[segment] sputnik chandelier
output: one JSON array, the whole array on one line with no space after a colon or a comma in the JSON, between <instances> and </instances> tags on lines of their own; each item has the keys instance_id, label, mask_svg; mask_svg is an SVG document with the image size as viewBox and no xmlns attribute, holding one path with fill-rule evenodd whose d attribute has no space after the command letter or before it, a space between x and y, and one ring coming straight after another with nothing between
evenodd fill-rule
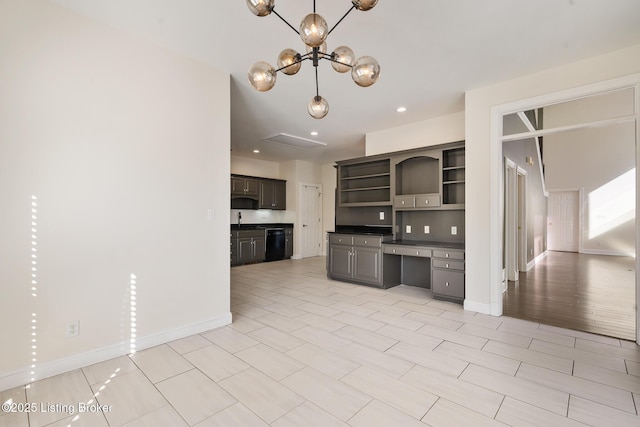
<instances>
[{"instance_id":1,"label":"sputnik chandelier","mask_svg":"<svg viewBox=\"0 0 640 427\"><path fill-rule=\"evenodd\" d=\"M352 6L330 30L325 19L316 12L315 0L313 2L313 12L303 19L298 30L278 14L275 10L275 0L246 0L248 8L257 16L263 17L273 13L277 16L299 35L306 46L307 53L303 55L290 48L284 49L279 55L277 63L277 69L265 61L256 62L249 70L248 75L249 81L256 90L263 92L267 91L274 87L278 70L287 75L294 75L300 70L302 61L311 60L315 69L316 93L308 105L308 112L313 118L320 119L326 116L329 110L328 101L319 95L317 66L321 59L329 60L335 71L342 73L350 71L352 78L356 84L362 87L368 87L375 83L379 77L380 67L376 59L370 56L362 56L356 60L354 53L351 48L344 46L337 47L331 53L327 53L326 38L347 15L355 9L362 11L370 10L377 4L378 0L351 0Z\"/></svg>"}]
</instances>

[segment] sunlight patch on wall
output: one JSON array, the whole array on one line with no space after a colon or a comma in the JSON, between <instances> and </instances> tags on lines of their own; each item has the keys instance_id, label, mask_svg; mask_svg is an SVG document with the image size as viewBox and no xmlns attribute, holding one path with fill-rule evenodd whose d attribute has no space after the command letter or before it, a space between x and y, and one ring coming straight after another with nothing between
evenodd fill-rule
<instances>
[{"instance_id":1,"label":"sunlight patch on wall","mask_svg":"<svg viewBox=\"0 0 640 427\"><path fill-rule=\"evenodd\" d=\"M588 198L588 238L592 239L601 235L635 218L635 191L636 169L634 168L610 181L589 193Z\"/></svg>"},{"instance_id":2,"label":"sunlight patch on wall","mask_svg":"<svg viewBox=\"0 0 640 427\"><path fill-rule=\"evenodd\" d=\"M136 275L131 273L129 287L130 291L130 350L130 354L136 354L137 327L137 309L136 296L137 292L136 283Z\"/></svg>"},{"instance_id":3,"label":"sunlight patch on wall","mask_svg":"<svg viewBox=\"0 0 640 427\"><path fill-rule=\"evenodd\" d=\"M38 205L36 196L32 195L31 198L31 284L30 289L31 295L34 299L37 298L38 288L38 280L37 269L38 265L37 246L38 232L37 223ZM33 312L31 318L31 349L30 380L35 382L36 374L37 350L37 313Z\"/></svg>"}]
</instances>

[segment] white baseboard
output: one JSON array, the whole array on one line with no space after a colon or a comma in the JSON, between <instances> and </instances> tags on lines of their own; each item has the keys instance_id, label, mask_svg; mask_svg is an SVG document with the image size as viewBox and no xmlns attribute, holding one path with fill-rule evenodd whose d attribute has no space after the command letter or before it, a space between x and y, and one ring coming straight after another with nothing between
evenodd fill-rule
<instances>
[{"instance_id":1,"label":"white baseboard","mask_svg":"<svg viewBox=\"0 0 640 427\"><path fill-rule=\"evenodd\" d=\"M544 251L544 252L540 254L527 264L527 271L529 271L538 263L544 258L548 255L548 251Z\"/></svg>"},{"instance_id":2,"label":"white baseboard","mask_svg":"<svg viewBox=\"0 0 640 427\"><path fill-rule=\"evenodd\" d=\"M629 252L624 252L611 250L607 250L587 249L582 249L581 253L586 254L598 255L617 256L633 256L637 255L633 252L627 253Z\"/></svg>"},{"instance_id":3,"label":"white baseboard","mask_svg":"<svg viewBox=\"0 0 640 427\"><path fill-rule=\"evenodd\" d=\"M36 368L36 381L122 356L131 353L129 340L83 353L76 354L59 359L44 363L39 363ZM145 349L217 328L230 324L232 320L231 312L200 322L142 337L136 341L136 352ZM0 391L6 390L27 384L32 382L31 368L26 367L12 372L0 373Z\"/></svg>"},{"instance_id":4,"label":"white baseboard","mask_svg":"<svg viewBox=\"0 0 640 427\"><path fill-rule=\"evenodd\" d=\"M477 312L485 314L491 314L491 304L488 304L471 301L465 298L463 306L465 310Z\"/></svg>"}]
</instances>

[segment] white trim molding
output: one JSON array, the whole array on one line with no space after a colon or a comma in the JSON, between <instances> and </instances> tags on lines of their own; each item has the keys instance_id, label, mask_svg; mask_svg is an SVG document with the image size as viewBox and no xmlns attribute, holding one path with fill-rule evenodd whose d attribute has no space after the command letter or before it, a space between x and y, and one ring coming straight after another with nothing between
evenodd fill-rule
<instances>
[{"instance_id":1,"label":"white trim molding","mask_svg":"<svg viewBox=\"0 0 640 427\"><path fill-rule=\"evenodd\" d=\"M130 342L127 340L105 347L73 355L37 365L36 381L112 359L130 354ZM232 312L228 313L197 323L141 337L136 342L137 351L149 348L179 339L231 324L232 320ZM32 383L32 368L25 367L16 371L4 373L0 373L0 391Z\"/></svg>"}]
</instances>

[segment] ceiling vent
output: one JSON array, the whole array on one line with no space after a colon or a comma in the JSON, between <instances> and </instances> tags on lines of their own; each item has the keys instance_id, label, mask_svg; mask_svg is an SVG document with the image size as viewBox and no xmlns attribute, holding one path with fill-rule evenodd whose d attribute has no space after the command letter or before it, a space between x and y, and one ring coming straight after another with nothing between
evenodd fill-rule
<instances>
[{"instance_id":1,"label":"ceiling vent","mask_svg":"<svg viewBox=\"0 0 640 427\"><path fill-rule=\"evenodd\" d=\"M304 149L309 149L328 146L327 144L322 142L316 141L309 139L299 137L283 133L279 133L270 137L264 138L263 140L268 142L272 142L292 147Z\"/></svg>"}]
</instances>

